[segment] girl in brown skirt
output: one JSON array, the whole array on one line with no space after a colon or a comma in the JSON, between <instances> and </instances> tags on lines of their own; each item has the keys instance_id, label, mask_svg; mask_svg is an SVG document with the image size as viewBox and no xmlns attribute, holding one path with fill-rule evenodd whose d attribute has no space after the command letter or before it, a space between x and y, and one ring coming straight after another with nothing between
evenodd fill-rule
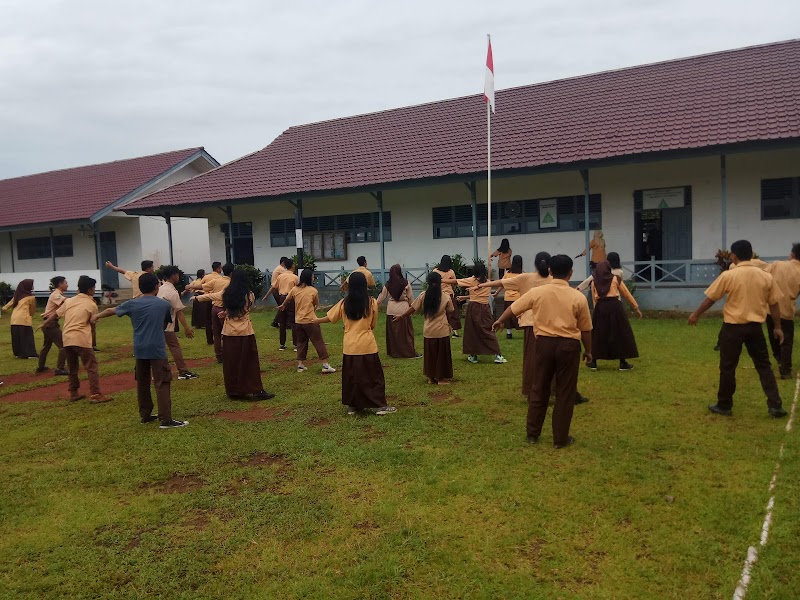
<instances>
[{"instance_id":1,"label":"girl in brown skirt","mask_svg":"<svg viewBox=\"0 0 800 600\"><path fill-rule=\"evenodd\" d=\"M264 400L273 398L274 394L265 391L262 384L256 339L249 313L255 301L254 294L249 291L248 275L244 270L236 269L232 273L229 285L222 292L213 292L196 297L198 302L222 301L224 324L222 330L222 355L223 373L226 393L230 399L251 400Z\"/></svg>"},{"instance_id":2,"label":"girl in brown skirt","mask_svg":"<svg viewBox=\"0 0 800 600\"><path fill-rule=\"evenodd\" d=\"M373 409L376 415L384 415L396 412L396 407L387 406L386 401L384 376L373 331L377 323L378 307L376 300L369 295L366 278L363 273L356 271L350 275L347 296L333 307L324 318L314 318L314 324L333 323L341 320L344 324L342 382L342 404L348 407L348 414L352 415L367 409Z\"/></svg>"},{"instance_id":3,"label":"girl in brown skirt","mask_svg":"<svg viewBox=\"0 0 800 600\"><path fill-rule=\"evenodd\" d=\"M523 260L521 255L514 255L512 259L510 269L506 272L500 281L511 279L523 273ZM520 292L510 288L504 290L504 310L508 308L512 303L520 297ZM507 325L506 332L506 339L513 339L512 329L520 329L517 317L512 318Z\"/></svg>"},{"instance_id":4,"label":"girl in brown skirt","mask_svg":"<svg viewBox=\"0 0 800 600\"><path fill-rule=\"evenodd\" d=\"M629 302L639 318L643 317L635 300L621 279L612 273L612 268L608 260L603 260L596 265L592 275L591 287L595 306L593 314L592 351L593 361L587 365L590 370L597 370L597 360L619 360L619 371L628 371L634 368L626 359L638 357L638 351L634 335L623 305L619 300L620 294Z\"/></svg>"},{"instance_id":5,"label":"girl in brown skirt","mask_svg":"<svg viewBox=\"0 0 800 600\"><path fill-rule=\"evenodd\" d=\"M280 306L278 310L283 311L289 303L293 303L295 312L295 326L297 342L298 361L297 372L302 373L308 369L304 364L307 356L309 341L313 344L320 360L323 362L321 371L324 375L337 372L328 362L328 351L323 339L320 326L313 322L316 317L315 311L319 304L319 295L313 284L314 275L312 269L304 269L300 275L298 285L292 288L284 301Z\"/></svg>"},{"instance_id":6,"label":"girl in brown skirt","mask_svg":"<svg viewBox=\"0 0 800 600\"><path fill-rule=\"evenodd\" d=\"M501 280L504 276L505 272L511 268L512 252L509 241L507 238L502 239L500 247L490 255L490 259L497 257L498 259L498 275Z\"/></svg>"},{"instance_id":7,"label":"girl in brown skirt","mask_svg":"<svg viewBox=\"0 0 800 600\"><path fill-rule=\"evenodd\" d=\"M33 293L34 279L24 279L18 285L12 299L3 307L3 311L12 310L10 328L13 354L16 358L25 359L38 357L36 350L32 325L32 318L36 310L36 301Z\"/></svg>"},{"instance_id":8,"label":"girl in brown skirt","mask_svg":"<svg viewBox=\"0 0 800 600\"><path fill-rule=\"evenodd\" d=\"M487 269L483 264L477 263L473 267L474 277L459 279L443 279L442 284L458 285L467 289L469 293L469 303L466 310L464 336L462 353L468 355L467 360L474 364L478 362L478 355L494 355L494 363L503 364L508 361L502 356L496 336L493 329L494 320L489 306L490 288L479 286L487 281Z\"/></svg>"},{"instance_id":9,"label":"girl in brown skirt","mask_svg":"<svg viewBox=\"0 0 800 600\"><path fill-rule=\"evenodd\" d=\"M195 305L192 311L191 320L191 326L194 328L206 328L206 311L207 305ZM196 274L196 281L201 281L205 275L205 269L199 269ZM190 293L191 290L187 287L183 294ZM211 308L209 304L207 308Z\"/></svg>"},{"instance_id":10,"label":"girl in brown skirt","mask_svg":"<svg viewBox=\"0 0 800 600\"><path fill-rule=\"evenodd\" d=\"M450 299L453 306L454 310L447 315L450 328L452 331L452 337L459 337L458 331L462 328L460 313L460 306L456 297L453 286L447 283L442 283L442 290ZM452 260L450 255L443 255L438 266L432 271L439 274L442 280L456 280L456 275L452 267Z\"/></svg>"},{"instance_id":11,"label":"girl in brown skirt","mask_svg":"<svg viewBox=\"0 0 800 600\"><path fill-rule=\"evenodd\" d=\"M63 346L62 332L57 319L42 327L45 342L39 355L39 363L36 372L41 373L47 371L46 360L51 347L55 345L59 351L55 375L65 376L69 374L66 368L66 352ZM68 288L68 283L65 277L61 276L51 278L51 293L42 317L46 320L56 311L66 299L64 295Z\"/></svg>"},{"instance_id":12,"label":"girl in brown skirt","mask_svg":"<svg viewBox=\"0 0 800 600\"><path fill-rule=\"evenodd\" d=\"M453 309L450 299L442 290L441 277L437 272L433 271L427 276L427 288L402 315L395 316L394 320L400 321L408 319L415 312L422 311L424 316L424 362L423 371L430 384L446 384L453 376L453 371L448 320L447 316Z\"/></svg>"},{"instance_id":13,"label":"girl in brown skirt","mask_svg":"<svg viewBox=\"0 0 800 600\"><path fill-rule=\"evenodd\" d=\"M388 280L377 299L378 306L388 299L386 325L386 351L389 356L395 358L420 358L421 356L416 352L413 322L409 319L394 320L390 317L404 314L414 300L413 291L407 279L403 277L400 265L395 263L390 269Z\"/></svg>"}]
</instances>

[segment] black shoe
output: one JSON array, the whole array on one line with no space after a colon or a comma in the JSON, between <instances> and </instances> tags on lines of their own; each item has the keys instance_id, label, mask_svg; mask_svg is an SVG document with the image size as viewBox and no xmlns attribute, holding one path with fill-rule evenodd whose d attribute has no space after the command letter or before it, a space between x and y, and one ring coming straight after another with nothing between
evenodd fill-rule
<instances>
[{"instance_id":1,"label":"black shoe","mask_svg":"<svg viewBox=\"0 0 800 600\"><path fill-rule=\"evenodd\" d=\"M276 322L272 322L271 325L274 328L280 328L280 325Z\"/></svg>"},{"instance_id":2,"label":"black shoe","mask_svg":"<svg viewBox=\"0 0 800 600\"><path fill-rule=\"evenodd\" d=\"M585 403L589 402L589 399L583 396L579 393L576 393L576 395L574 403L576 405Z\"/></svg>"},{"instance_id":3,"label":"black shoe","mask_svg":"<svg viewBox=\"0 0 800 600\"><path fill-rule=\"evenodd\" d=\"M724 416L732 416L732 409L726 409L721 407L717 404L713 404L708 406L709 411L716 414Z\"/></svg>"},{"instance_id":4,"label":"black shoe","mask_svg":"<svg viewBox=\"0 0 800 600\"><path fill-rule=\"evenodd\" d=\"M554 444L554 449L561 449L571 445L575 443L575 438L571 436L569 436L565 444Z\"/></svg>"},{"instance_id":5,"label":"black shoe","mask_svg":"<svg viewBox=\"0 0 800 600\"><path fill-rule=\"evenodd\" d=\"M158 420L158 416L154 415L149 415L151 416L145 417L140 419L140 423L143 424L147 424L155 421Z\"/></svg>"},{"instance_id":6,"label":"black shoe","mask_svg":"<svg viewBox=\"0 0 800 600\"><path fill-rule=\"evenodd\" d=\"M787 416L787 412L784 409L780 408L769 408L769 415L775 418L782 418Z\"/></svg>"},{"instance_id":7,"label":"black shoe","mask_svg":"<svg viewBox=\"0 0 800 600\"><path fill-rule=\"evenodd\" d=\"M264 390L262 390L258 393L253 395L254 398L258 400L267 400L272 399L276 396L274 395L276 394L268 392Z\"/></svg>"},{"instance_id":8,"label":"black shoe","mask_svg":"<svg viewBox=\"0 0 800 600\"><path fill-rule=\"evenodd\" d=\"M633 370L634 366L631 364L626 362L622 362L619 366L619 370L622 371L626 371Z\"/></svg>"},{"instance_id":9,"label":"black shoe","mask_svg":"<svg viewBox=\"0 0 800 600\"><path fill-rule=\"evenodd\" d=\"M92 348L94 352L101 352L100 348L96 347L94 347Z\"/></svg>"},{"instance_id":10,"label":"black shoe","mask_svg":"<svg viewBox=\"0 0 800 600\"><path fill-rule=\"evenodd\" d=\"M596 361L592 361L592 362L587 364L587 368L594 371L598 371L596 370L598 369Z\"/></svg>"},{"instance_id":11,"label":"black shoe","mask_svg":"<svg viewBox=\"0 0 800 600\"><path fill-rule=\"evenodd\" d=\"M35 374L40 374L45 372L49 370L46 366L42 366L44 367L37 367L36 371L35 369Z\"/></svg>"},{"instance_id":12,"label":"black shoe","mask_svg":"<svg viewBox=\"0 0 800 600\"><path fill-rule=\"evenodd\" d=\"M539 437L541 436L528 434L526 437L526 441L530 444L534 444L539 442Z\"/></svg>"},{"instance_id":13,"label":"black shoe","mask_svg":"<svg viewBox=\"0 0 800 600\"><path fill-rule=\"evenodd\" d=\"M788 380L793 378L791 372L781 372L780 374L780 378L783 380Z\"/></svg>"},{"instance_id":14,"label":"black shoe","mask_svg":"<svg viewBox=\"0 0 800 600\"><path fill-rule=\"evenodd\" d=\"M69 371L64 369L57 369L53 372L55 376L67 376L69 375Z\"/></svg>"},{"instance_id":15,"label":"black shoe","mask_svg":"<svg viewBox=\"0 0 800 600\"><path fill-rule=\"evenodd\" d=\"M509 332L507 332L506 335L506 339L513 339L513 334Z\"/></svg>"},{"instance_id":16,"label":"black shoe","mask_svg":"<svg viewBox=\"0 0 800 600\"><path fill-rule=\"evenodd\" d=\"M159 429L167 429L184 427L188 425L188 421L170 420L171 421L161 422Z\"/></svg>"},{"instance_id":17,"label":"black shoe","mask_svg":"<svg viewBox=\"0 0 800 600\"><path fill-rule=\"evenodd\" d=\"M720 347L719 344L715 345L714 350L714 351L718 352L720 351Z\"/></svg>"}]
</instances>

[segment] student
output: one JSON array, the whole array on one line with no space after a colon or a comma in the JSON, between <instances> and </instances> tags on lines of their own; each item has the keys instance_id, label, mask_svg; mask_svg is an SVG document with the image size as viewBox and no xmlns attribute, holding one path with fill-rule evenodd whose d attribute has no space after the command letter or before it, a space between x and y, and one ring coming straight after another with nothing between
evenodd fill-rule
<instances>
[{"instance_id":1,"label":"student","mask_svg":"<svg viewBox=\"0 0 800 600\"><path fill-rule=\"evenodd\" d=\"M159 288L157 296L169 303L171 308L170 321L166 324L164 332L165 341L178 371L178 380L197 379L199 376L189 370L183 356L182 351L176 331L176 323L180 322L183 327L185 336L190 339L194 338L194 333L192 329L187 323L184 313L184 306L176 287L180 280L180 272L177 266L166 266L162 272L163 282Z\"/></svg>"},{"instance_id":2,"label":"student","mask_svg":"<svg viewBox=\"0 0 800 600\"><path fill-rule=\"evenodd\" d=\"M256 338L250 315L250 311L255 302L255 296L249 289L249 281L247 272L241 269L235 269L231 275L229 284L223 291L211 292L197 298L198 301L220 303L223 308L224 325L222 330L223 372L226 394L231 399L259 401L274 398L274 394L265 391L262 383Z\"/></svg>"},{"instance_id":3,"label":"student","mask_svg":"<svg viewBox=\"0 0 800 600\"><path fill-rule=\"evenodd\" d=\"M490 259L497 257L498 259L498 272L500 280L504 277L505 271L511 268L512 252L509 241L507 238L502 239L500 247L490 255Z\"/></svg>"},{"instance_id":4,"label":"student","mask_svg":"<svg viewBox=\"0 0 800 600\"><path fill-rule=\"evenodd\" d=\"M373 331L377 323L378 307L376 300L369 295L366 276L360 272L353 272L349 279L349 288L347 296L330 309L325 317L313 319L315 324L344 322L342 381L342 404L348 407L348 414L353 415L368 409L373 409L376 415L384 415L396 412L396 408L386 404L384 373L378 353L378 348Z\"/></svg>"},{"instance_id":5,"label":"student","mask_svg":"<svg viewBox=\"0 0 800 600\"><path fill-rule=\"evenodd\" d=\"M69 374L65 368L66 360L66 353L63 347L63 338L57 317L55 321L50 321L47 327L42 329L44 337L44 343L39 356L39 363L36 373L47 372L46 359L51 348L54 344L59 350L55 375L64 376ZM57 310L66 299L64 295L68 288L68 282L64 276L56 276L51 279L51 293L42 317L46 320Z\"/></svg>"},{"instance_id":6,"label":"student","mask_svg":"<svg viewBox=\"0 0 800 600\"><path fill-rule=\"evenodd\" d=\"M779 302L780 312L780 327L785 335L782 343L774 336L775 322L771 315L767 315L766 321L769 339L775 359L779 366L780 375L782 379L792 379L792 352L794 336L794 317L797 298L800 294L800 243L794 243L788 260L775 262L768 265L767 270L773 277L775 283L782 292L782 296Z\"/></svg>"},{"instance_id":7,"label":"student","mask_svg":"<svg viewBox=\"0 0 800 600\"><path fill-rule=\"evenodd\" d=\"M597 371L597 360L619 360L619 371L631 371L634 367L626 359L639 357L633 332L623 306L619 301L620 295L624 296L641 320L642 314L637 303L621 279L611 272L612 267L607 259L598 263L593 270L591 286L594 304L593 321L593 352L594 360L587 365L589 369Z\"/></svg>"},{"instance_id":8,"label":"student","mask_svg":"<svg viewBox=\"0 0 800 600\"><path fill-rule=\"evenodd\" d=\"M138 284L139 278L145 273L154 273L154 264L152 260L145 260L141 262L141 271L129 271L119 267L108 261L105 264L106 267L115 271L123 275L124 278L131 282L132 290L134 299L142 295L142 293Z\"/></svg>"},{"instance_id":9,"label":"student","mask_svg":"<svg viewBox=\"0 0 800 600\"><path fill-rule=\"evenodd\" d=\"M590 261L590 269L594 269L597 264L607 259L606 250L606 244L602 230L596 230L593 235L593 238L590 243L589 248L591 252ZM587 252L586 248L579 256L581 257L586 256Z\"/></svg>"},{"instance_id":10,"label":"student","mask_svg":"<svg viewBox=\"0 0 800 600\"><path fill-rule=\"evenodd\" d=\"M372 272L367 267L367 259L363 256L359 256L357 259L358 268L354 272L362 273L366 279L368 288L374 288L376 284ZM342 291L347 291L350 277L349 275L341 287Z\"/></svg>"},{"instance_id":11,"label":"student","mask_svg":"<svg viewBox=\"0 0 800 600\"><path fill-rule=\"evenodd\" d=\"M286 351L287 329L291 331L293 345L296 352L297 350L297 336L295 328L295 306L294 302L285 302L290 292L299 282L299 278L293 271L294 263L292 259L286 259L284 263L286 267L286 271L280 274L277 278L272 280L272 284L262 300L265 300L277 290L278 296L278 302L282 309L278 312L277 319L279 327L279 351Z\"/></svg>"},{"instance_id":12,"label":"student","mask_svg":"<svg viewBox=\"0 0 800 600\"><path fill-rule=\"evenodd\" d=\"M316 317L315 311L319 304L319 294L313 283L314 275L312 269L305 269L301 272L298 285L292 288L279 308L280 312L284 310L288 304L293 304L295 313L295 326L297 341L298 363L297 372L305 372L308 368L303 364L307 356L309 341L313 344L320 360L322 361L322 374L328 374L337 372L328 362L328 351L323 339L320 326L313 322Z\"/></svg>"},{"instance_id":13,"label":"student","mask_svg":"<svg viewBox=\"0 0 800 600\"><path fill-rule=\"evenodd\" d=\"M13 309L11 316L11 337L12 351L15 357L20 359L37 358L34 336L32 318L36 311L36 300L33 294L34 279L23 279L17 286L14 296L1 310L5 311Z\"/></svg>"},{"instance_id":14,"label":"student","mask_svg":"<svg viewBox=\"0 0 800 600\"><path fill-rule=\"evenodd\" d=\"M487 282L487 276L486 267L480 263L476 263L473 268L474 276L468 278L454 279L443 279L442 284L458 285L467 289L469 294L469 303L466 310L464 336L462 353L467 355L467 360L474 364L478 363L478 355L494 355L494 363L503 364L508 361L502 356L496 336L492 328L493 319L489 305L490 289L479 285Z\"/></svg>"},{"instance_id":15,"label":"student","mask_svg":"<svg viewBox=\"0 0 800 600\"><path fill-rule=\"evenodd\" d=\"M592 323L586 296L569 286L573 263L572 259L564 255L557 255L550 259L550 272L554 280L548 284L533 288L512 304L494 324L495 329L501 329L505 321L513 314L518 316L531 310L536 336L536 351L533 366L533 386L528 397L527 442L538 443L547 410L551 387L551 382L555 381L555 404L552 416L553 440L554 448L560 449L574 443L575 439L569 433L577 391L577 383L581 354L581 341L584 348L583 358L588 363L592 361Z\"/></svg>"},{"instance_id":16,"label":"student","mask_svg":"<svg viewBox=\"0 0 800 600\"><path fill-rule=\"evenodd\" d=\"M506 271L501 280L506 279L511 279L523 273L523 260L521 255L516 255L512 258L510 270ZM520 297L519 291L512 289L505 289L504 294L504 309L508 308L512 303ZM520 329L518 321L516 317L512 317L507 325L506 334L506 339L513 339L512 329Z\"/></svg>"},{"instance_id":17,"label":"student","mask_svg":"<svg viewBox=\"0 0 800 600\"><path fill-rule=\"evenodd\" d=\"M767 398L768 413L775 418L786 416L771 365L762 327L767 315L771 314L775 324L774 335L779 342L783 342L783 332L778 324L780 320L780 303L782 294L772 275L754 265L751 261L753 254L750 241L740 240L731 245L732 262L738 267L722 272L705 292L706 298L696 311L690 315L688 322L692 326L697 324L699 317L723 297L727 296L723 312L724 323L720 338L720 377L717 403L708 406L712 413L727 416L732 416L733 397L736 387L735 374L743 344L746 348L760 377L762 388Z\"/></svg>"},{"instance_id":18,"label":"student","mask_svg":"<svg viewBox=\"0 0 800 600\"><path fill-rule=\"evenodd\" d=\"M442 283L442 290L450 299L453 306L454 310L447 313L448 321L452 333L452 337L456 338L459 337L458 331L462 328L460 316L460 306L455 296L454 288L451 284ZM443 255L438 266L432 271L439 274L442 280L452 280L456 279L456 275L452 267L452 260L450 255Z\"/></svg>"},{"instance_id":19,"label":"student","mask_svg":"<svg viewBox=\"0 0 800 600\"><path fill-rule=\"evenodd\" d=\"M280 258L278 266L276 266L272 273L271 282L276 282L279 276L287 271L285 264L288 258L284 256ZM279 313L277 310L270 326L278 329L280 326L278 321L279 317ZM279 298L279 294L277 289L275 289L272 294L276 304L276 307L281 305L281 302Z\"/></svg>"},{"instance_id":20,"label":"student","mask_svg":"<svg viewBox=\"0 0 800 600\"><path fill-rule=\"evenodd\" d=\"M222 265L219 261L212 262L212 271L201 278L189 284L185 290L198 294L203 293L204 287L212 288L212 282L216 279L222 277ZM202 315L201 319L205 324L205 332L207 345L214 345L214 333L212 318L212 303L195 303L193 306L193 316L195 311Z\"/></svg>"},{"instance_id":21,"label":"student","mask_svg":"<svg viewBox=\"0 0 800 600\"><path fill-rule=\"evenodd\" d=\"M609 252L607 258L608 261L611 266L611 274L618 277L623 283L625 279L624 275L624 271L621 267L621 261L618 253L614 252ZM590 289L593 278L591 274L585 280L578 285L576 289L583 291Z\"/></svg>"},{"instance_id":22,"label":"student","mask_svg":"<svg viewBox=\"0 0 800 600\"><path fill-rule=\"evenodd\" d=\"M166 352L165 327L172 319L172 310L168 301L158 297L159 283L157 276L152 273L143 273L138 279L139 296L116 307L108 308L92 317L93 322L115 315L118 317L129 316L133 327L133 339L135 362L135 374L137 385L137 395L140 423L145 424L159 420L161 429L179 428L188 425L187 421L173 420L170 391L172 375ZM151 392L151 380L156 391L158 410L158 416L151 415L154 407Z\"/></svg>"},{"instance_id":23,"label":"student","mask_svg":"<svg viewBox=\"0 0 800 600\"><path fill-rule=\"evenodd\" d=\"M230 283L234 265L230 263L226 263L222 268L222 275L211 279L202 285L204 294L218 294L212 302L211 316L210 317L214 348L215 355L217 362L221 364L223 360L222 352L223 320L218 317L224 310L220 295L227 287ZM197 300L204 301L200 296Z\"/></svg>"},{"instance_id":24,"label":"student","mask_svg":"<svg viewBox=\"0 0 800 600\"><path fill-rule=\"evenodd\" d=\"M420 358L421 356L416 352L413 322L409 319L401 320L395 320L389 317L403 314L411 305L414 300L413 292L410 284L403 275L399 264L395 264L390 268L388 280L377 299L378 306L388 299L386 315L386 353L393 358Z\"/></svg>"},{"instance_id":25,"label":"student","mask_svg":"<svg viewBox=\"0 0 800 600\"><path fill-rule=\"evenodd\" d=\"M200 309L200 306L204 308L211 305L197 305L199 306L193 308L191 316L191 327L198 329L205 329L207 321L206 318L206 313ZM201 281L205 276L205 270L200 268L197 272L195 281ZM183 295L191 293L193 291L190 287L191 284L184 289ZM213 336L212 338L212 344L213 342Z\"/></svg>"},{"instance_id":26,"label":"student","mask_svg":"<svg viewBox=\"0 0 800 600\"><path fill-rule=\"evenodd\" d=\"M404 313L392 317L394 321L410 320L410 316L416 312L422 311L424 316L424 353L423 372L430 384L440 385L449 383L453 376L453 371L450 341L450 330L447 317L448 313L453 311L453 307L449 297L442 290L441 276L437 271L433 271L427 275L427 287Z\"/></svg>"},{"instance_id":27,"label":"student","mask_svg":"<svg viewBox=\"0 0 800 600\"><path fill-rule=\"evenodd\" d=\"M40 328L44 329L59 318L64 318L63 339L69 378L70 401L77 401L86 397L79 393L80 383L78 376L80 359L87 373L90 392L90 403L96 404L110 401L114 399L101 393L98 366L92 344L92 318L99 313L94 299L96 280L83 274L78 281L78 294L65 300L57 310L48 317Z\"/></svg>"}]
</instances>

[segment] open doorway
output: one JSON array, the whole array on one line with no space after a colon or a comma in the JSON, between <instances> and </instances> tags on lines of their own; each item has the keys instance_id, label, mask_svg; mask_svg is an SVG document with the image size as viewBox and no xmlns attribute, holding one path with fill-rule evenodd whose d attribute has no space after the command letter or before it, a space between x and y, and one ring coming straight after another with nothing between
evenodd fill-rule
<instances>
[{"instance_id":1,"label":"open doorway","mask_svg":"<svg viewBox=\"0 0 800 600\"><path fill-rule=\"evenodd\" d=\"M667 281L681 281L686 279L685 267L678 262L669 264L669 260L682 261L692 259L692 233L691 186L648 190L638 190L634 192L635 228L635 261L654 261L663 263L663 270L657 270L655 279ZM646 279L650 278L649 269L643 269L640 274Z\"/></svg>"},{"instance_id":2,"label":"open doorway","mask_svg":"<svg viewBox=\"0 0 800 600\"><path fill-rule=\"evenodd\" d=\"M116 236L114 231L99 232L101 283L114 289L119 288L119 276L118 272L104 267L107 260L116 265L118 261L117 253Z\"/></svg>"}]
</instances>

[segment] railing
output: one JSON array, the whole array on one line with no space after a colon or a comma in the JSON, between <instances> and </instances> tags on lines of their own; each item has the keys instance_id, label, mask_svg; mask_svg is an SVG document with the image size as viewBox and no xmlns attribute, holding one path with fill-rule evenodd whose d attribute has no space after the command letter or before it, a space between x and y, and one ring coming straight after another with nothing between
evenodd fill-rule
<instances>
[{"instance_id":1,"label":"railing","mask_svg":"<svg viewBox=\"0 0 800 600\"><path fill-rule=\"evenodd\" d=\"M720 267L716 262L709 260L667 260L657 261L653 258L649 261L634 261L621 263L625 275L625 279L634 281L640 288L648 288L653 289L675 287L706 287L715 280L721 271ZM764 258L760 260L771 261L780 259L774 258Z\"/></svg>"}]
</instances>

